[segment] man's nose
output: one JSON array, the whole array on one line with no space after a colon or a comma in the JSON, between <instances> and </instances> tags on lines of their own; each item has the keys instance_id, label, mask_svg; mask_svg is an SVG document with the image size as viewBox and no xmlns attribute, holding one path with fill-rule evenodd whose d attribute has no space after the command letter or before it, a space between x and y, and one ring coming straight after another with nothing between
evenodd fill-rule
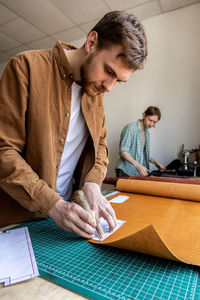
<instances>
[{"instance_id":1,"label":"man's nose","mask_svg":"<svg viewBox=\"0 0 200 300\"><path fill-rule=\"evenodd\" d=\"M106 80L103 82L103 86L106 92L110 92L112 88L116 83L116 79L108 79L110 80Z\"/></svg>"}]
</instances>

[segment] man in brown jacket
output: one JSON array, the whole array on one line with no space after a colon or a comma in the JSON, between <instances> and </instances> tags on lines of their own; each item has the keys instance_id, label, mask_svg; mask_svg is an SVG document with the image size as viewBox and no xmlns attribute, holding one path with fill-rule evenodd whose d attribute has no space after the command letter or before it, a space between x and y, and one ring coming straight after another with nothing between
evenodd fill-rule
<instances>
[{"instance_id":1,"label":"man in brown jacket","mask_svg":"<svg viewBox=\"0 0 200 300\"><path fill-rule=\"evenodd\" d=\"M94 234L95 226L101 238L103 234L99 219L102 217L107 221L111 231L116 227L116 219L114 211L109 203L102 195L100 187L105 176L108 162L108 154L106 138L105 118L103 104L103 92L109 92L117 82L125 82L134 71L142 68L147 54L146 38L143 27L133 15L123 12L111 12L104 16L90 32L83 46L77 49L70 45L59 41L52 50L43 50L27 51L19 54L12 58L5 69L0 84L0 226L42 218L50 216L59 227L90 239ZM74 186L83 189L90 206L95 212L95 219L86 211L76 204L69 201Z\"/></svg>"}]
</instances>

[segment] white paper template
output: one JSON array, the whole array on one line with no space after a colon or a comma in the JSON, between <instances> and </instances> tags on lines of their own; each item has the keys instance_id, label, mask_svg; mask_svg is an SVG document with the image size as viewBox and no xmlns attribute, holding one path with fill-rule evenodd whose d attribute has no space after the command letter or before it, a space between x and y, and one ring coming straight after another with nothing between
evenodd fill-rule
<instances>
[{"instance_id":1,"label":"white paper template","mask_svg":"<svg viewBox=\"0 0 200 300\"><path fill-rule=\"evenodd\" d=\"M5 286L26 280L34 277L39 276L38 268L36 262L28 229L27 227L10 230L4 232L0 231L0 283L4 283Z\"/></svg>"},{"instance_id":2,"label":"white paper template","mask_svg":"<svg viewBox=\"0 0 200 300\"><path fill-rule=\"evenodd\" d=\"M101 240L98 236L96 231L95 234L93 238L93 240L102 241L106 239L106 238L112 234L122 226L126 221L118 220L117 221L117 225L113 231L111 232L109 232L109 228L108 224L105 219L101 218L100 217L100 221L104 234L103 238Z\"/></svg>"},{"instance_id":3,"label":"white paper template","mask_svg":"<svg viewBox=\"0 0 200 300\"><path fill-rule=\"evenodd\" d=\"M117 194L121 192L119 191L113 191L115 192L111 192L104 195L105 198L108 198L109 197Z\"/></svg>"},{"instance_id":4,"label":"white paper template","mask_svg":"<svg viewBox=\"0 0 200 300\"><path fill-rule=\"evenodd\" d=\"M120 195L116 197L109 201L111 203L122 203L129 199L129 197L124 195Z\"/></svg>"}]
</instances>

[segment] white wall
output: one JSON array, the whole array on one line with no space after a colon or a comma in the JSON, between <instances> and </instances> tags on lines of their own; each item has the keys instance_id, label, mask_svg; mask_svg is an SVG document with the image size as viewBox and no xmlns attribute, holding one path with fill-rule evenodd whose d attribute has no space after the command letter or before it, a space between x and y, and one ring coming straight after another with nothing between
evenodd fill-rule
<instances>
[{"instance_id":1,"label":"white wall","mask_svg":"<svg viewBox=\"0 0 200 300\"><path fill-rule=\"evenodd\" d=\"M162 117L160 121L155 127L150 130L151 138L151 155L166 165L172 160L176 158L182 144L189 149L197 147L200 143L200 43L200 4L189 6L189 7L144 20L143 24L147 32L149 53L147 62L144 70L135 72L127 83L114 87L111 93L105 95L105 107L107 120L108 138L108 144L110 151L110 161L107 175L110 176L116 175L114 171L118 157L119 139L122 128L128 123L132 122L140 118L143 111L150 105L158 106L161 109Z\"/></svg>"}]
</instances>

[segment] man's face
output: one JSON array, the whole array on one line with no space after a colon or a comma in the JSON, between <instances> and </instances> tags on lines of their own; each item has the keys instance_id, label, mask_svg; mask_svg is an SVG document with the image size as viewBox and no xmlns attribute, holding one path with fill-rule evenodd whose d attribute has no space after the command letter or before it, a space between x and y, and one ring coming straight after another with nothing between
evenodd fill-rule
<instances>
[{"instance_id":1,"label":"man's face","mask_svg":"<svg viewBox=\"0 0 200 300\"><path fill-rule=\"evenodd\" d=\"M155 127L155 126L158 121L158 116L156 115L151 115L153 116L147 115L149 116L144 116L143 122L144 126L146 129L151 129L149 128Z\"/></svg>"},{"instance_id":2,"label":"man's face","mask_svg":"<svg viewBox=\"0 0 200 300\"><path fill-rule=\"evenodd\" d=\"M120 57L116 57L118 56L120 50L118 46L114 46L107 49L97 50L94 52L89 54L84 62L81 67L81 84L86 94L90 96L95 96L102 93L110 92L113 86L118 82L126 82L133 71L124 67L123 63Z\"/></svg>"}]
</instances>

